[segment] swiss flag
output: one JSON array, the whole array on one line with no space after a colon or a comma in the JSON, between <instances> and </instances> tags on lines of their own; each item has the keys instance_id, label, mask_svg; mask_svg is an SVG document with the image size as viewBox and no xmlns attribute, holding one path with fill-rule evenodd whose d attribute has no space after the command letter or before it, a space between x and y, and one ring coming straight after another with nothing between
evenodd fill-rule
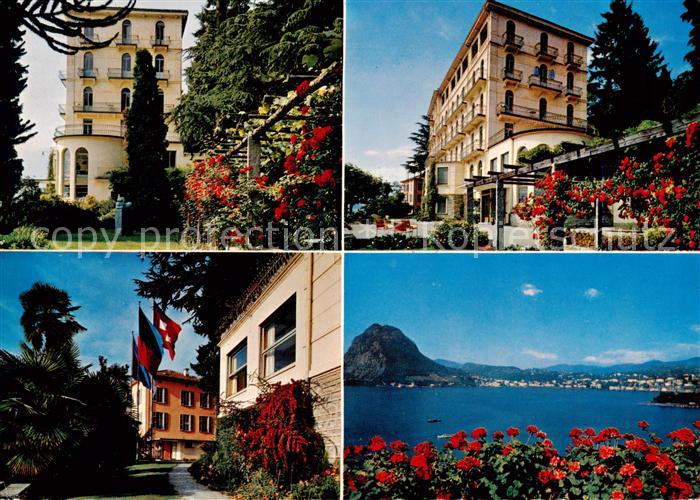
<instances>
[{"instance_id":1,"label":"swiss flag","mask_svg":"<svg viewBox=\"0 0 700 500\"><path fill-rule=\"evenodd\" d=\"M171 360L173 360L175 355L175 343L181 330L181 326L171 319L154 303L153 310L153 323L163 339L163 348L168 350L170 354Z\"/></svg>"}]
</instances>

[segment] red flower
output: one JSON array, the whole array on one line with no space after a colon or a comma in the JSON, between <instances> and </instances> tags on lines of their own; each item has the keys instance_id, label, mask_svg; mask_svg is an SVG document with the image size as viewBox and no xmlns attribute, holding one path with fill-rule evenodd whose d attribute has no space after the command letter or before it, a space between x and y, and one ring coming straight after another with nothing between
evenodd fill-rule
<instances>
[{"instance_id":1,"label":"red flower","mask_svg":"<svg viewBox=\"0 0 700 500\"><path fill-rule=\"evenodd\" d=\"M593 468L593 472L597 475L602 475L606 473L607 471L606 465L600 464L598 465L597 465Z\"/></svg>"},{"instance_id":2,"label":"red flower","mask_svg":"<svg viewBox=\"0 0 700 500\"><path fill-rule=\"evenodd\" d=\"M578 461L572 461L571 463L570 461L568 468L570 472L575 473L579 471L580 469L580 462Z\"/></svg>"},{"instance_id":3,"label":"red flower","mask_svg":"<svg viewBox=\"0 0 700 500\"><path fill-rule=\"evenodd\" d=\"M397 440L390 443L389 446L392 450L400 451L404 451L408 449L408 447L406 443L402 441L398 440Z\"/></svg>"},{"instance_id":4,"label":"red flower","mask_svg":"<svg viewBox=\"0 0 700 500\"><path fill-rule=\"evenodd\" d=\"M474 453L478 453L482 448L482 443L478 441L474 441L469 444L469 451Z\"/></svg>"},{"instance_id":5,"label":"red flower","mask_svg":"<svg viewBox=\"0 0 700 500\"><path fill-rule=\"evenodd\" d=\"M632 464L630 463L626 463L620 468L619 473L623 476L629 476L633 475L636 471L636 467Z\"/></svg>"},{"instance_id":6,"label":"red flower","mask_svg":"<svg viewBox=\"0 0 700 500\"><path fill-rule=\"evenodd\" d=\"M369 449L372 451L380 451L386 448L386 445L383 439L379 436L374 436L370 441L369 445Z\"/></svg>"},{"instance_id":7,"label":"red flower","mask_svg":"<svg viewBox=\"0 0 700 500\"><path fill-rule=\"evenodd\" d=\"M333 171L330 169L325 169L322 173L315 176L314 181L318 187L325 187L328 183L335 187L335 181L333 175Z\"/></svg>"},{"instance_id":8,"label":"red flower","mask_svg":"<svg viewBox=\"0 0 700 500\"><path fill-rule=\"evenodd\" d=\"M678 140L674 137L667 139L665 143L668 148L673 148L677 141Z\"/></svg>"},{"instance_id":9,"label":"red flower","mask_svg":"<svg viewBox=\"0 0 700 500\"><path fill-rule=\"evenodd\" d=\"M380 483L389 485L393 484L396 480L394 473L381 470L375 476L376 480Z\"/></svg>"},{"instance_id":10,"label":"red flower","mask_svg":"<svg viewBox=\"0 0 700 500\"><path fill-rule=\"evenodd\" d=\"M297 203L297 207L301 208L302 207L305 205L306 205L306 201L303 199L299 199Z\"/></svg>"},{"instance_id":11,"label":"red flower","mask_svg":"<svg viewBox=\"0 0 700 500\"><path fill-rule=\"evenodd\" d=\"M683 428L672 432L668 435L671 439L675 440L683 444L690 445L695 441L695 436L692 430L688 428Z\"/></svg>"},{"instance_id":12,"label":"red flower","mask_svg":"<svg viewBox=\"0 0 700 500\"><path fill-rule=\"evenodd\" d=\"M609 458L615 455L615 450L613 447L607 446L601 446L599 450L599 454L600 458L605 459Z\"/></svg>"},{"instance_id":13,"label":"red flower","mask_svg":"<svg viewBox=\"0 0 700 500\"><path fill-rule=\"evenodd\" d=\"M482 439L486 437L487 433L486 429L483 427L480 427L476 428L472 431L471 436L474 439Z\"/></svg>"},{"instance_id":14,"label":"red flower","mask_svg":"<svg viewBox=\"0 0 700 500\"><path fill-rule=\"evenodd\" d=\"M309 112L310 108L308 105L303 105L300 109L300 111L301 115L305 115Z\"/></svg>"},{"instance_id":15,"label":"red flower","mask_svg":"<svg viewBox=\"0 0 700 500\"><path fill-rule=\"evenodd\" d=\"M552 441L548 439L545 439L542 443L542 445L546 448L551 448L553 445Z\"/></svg>"},{"instance_id":16,"label":"red flower","mask_svg":"<svg viewBox=\"0 0 700 500\"><path fill-rule=\"evenodd\" d=\"M302 96L307 93L310 87L308 80L303 80L296 88L296 92L297 96Z\"/></svg>"},{"instance_id":17,"label":"red flower","mask_svg":"<svg viewBox=\"0 0 700 500\"><path fill-rule=\"evenodd\" d=\"M538 472L538 479L541 483L546 485L549 481L553 480L554 478L553 474L548 470L544 469Z\"/></svg>"},{"instance_id":18,"label":"red flower","mask_svg":"<svg viewBox=\"0 0 700 500\"><path fill-rule=\"evenodd\" d=\"M645 430L649 427L649 425L646 421L642 420L637 423L637 426L642 429Z\"/></svg>"},{"instance_id":19,"label":"red flower","mask_svg":"<svg viewBox=\"0 0 700 500\"><path fill-rule=\"evenodd\" d=\"M502 440L504 436L503 432L499 431L495 431L492 436L494 440Z\"/></svg>"},{"instance_id":20,"label":"red flower","mask_svg":"<svg viewBox=\"0 0 700 500\"><path fill-rule=\"evenodd\" d=\"M390 458L391 462L395 464L402 463L404 463L408 461L408 456L404 453L394 453Z\"/></svg>"},{"instance_id":21,"label":"red flower","mask_svg":"<svg viewBox=\"0 0 700 500\"><path fill-rule=\"evenodd\" d=\"M626 481L625 486L633 495L639 495L642 493L644 485L640 479L636 477L631 477Z\"/></svg>"},{"instance_id":22,"label":"red flower","mask_svg":"<svg viewBox=\"0 0 700 500\"><path fill-rule=\"evenodd\" d=\"M503 456L507 456L512 452L513 448L509 445L508 445L504 447L502 451Z\"/></svg>"},{"instance_id":23,"label":"red flower","mask_svg":"<svg viewBox=\"0 0 700 500\"><path fill-rule=\"evenodd\" d=\"M518 436L520 432L518 428L513 427L509 427L506 432L508 436L514 437Z\"/></svg>"},{"instance_id":24,"label":"red flower","mask_svg":"<svg viewBox=\"0 0 700 500\"><path fill-rule=\"evenodd\" d=\"M611 500L622 500L624 499L624 495L621 491L617 490L616 490L611 493Z\"/></svg>"},{"instance_id":25,"label":"red flower","mask_svg":"<svg viewBox=\"0 0 700 500\"><path fill-rule=\"evenodd\" d=\"M537 427L533 425L529 425L528 427L527 425L526 431L531 434L535 434L538 432L538 428Z\"/></svg>"},{"instance_id":26,"label":"red flower","mask_svg":"<svg viewBox=\"0 0 700 500\"><path fill-rule=\"evenodd\" d=\"M431 471L426 456L422 454L413 456L409 464L414 467L417 475L420 479L427 480L431 479Z\"/></svg>"},{"instance_id":27,"label":"red flower","mask_svg":"<svg viewBox=\"0 0 700 500\"><path fill-rule=\"evenodd\" d=\"M478 458L467 456L457 462L456 467L461 470L467 471L473 468L477 468L481 466L481 462Z\"/></svg>"}]
</instances>

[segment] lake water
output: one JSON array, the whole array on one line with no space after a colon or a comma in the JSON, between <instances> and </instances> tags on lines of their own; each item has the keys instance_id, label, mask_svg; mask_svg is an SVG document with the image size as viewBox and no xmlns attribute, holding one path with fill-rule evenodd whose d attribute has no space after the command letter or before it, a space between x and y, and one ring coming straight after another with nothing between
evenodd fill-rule
<instances>
[{"instance_id":1,"label":"lake water","mask_svg":"<svg viewBox=\"0 0 700 500\"><path fill-rule=\"evenodd\" d=\"M505 431L510 425L520 428L522 438L526 435L525 428L532 423L545 432L561 452L570 442L568 434L573 427L592 427L598 431L604 427L616 427L622 432L638 433L637 422L643 419L650 423L650 429L665 439L669 432L681 427L692 427L693 421L700 419L700 410L648 405L655 393L551 388L401 388L345 387L345 445L364 444L374 435L382 435L386 440L402 439L412 446L421 441L429 440L442 446L444 439L437 439L438 434L452 434L460 430L470 431L479 426L487 427L489 434L497 430ZM441 419L439 423L428 423L427 419Z\"/></svg>"}]
</instances>

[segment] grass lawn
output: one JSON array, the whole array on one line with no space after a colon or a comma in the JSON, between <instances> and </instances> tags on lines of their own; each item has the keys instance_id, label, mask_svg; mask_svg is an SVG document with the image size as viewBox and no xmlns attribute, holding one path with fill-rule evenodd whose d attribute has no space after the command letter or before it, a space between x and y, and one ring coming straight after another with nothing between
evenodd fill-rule
<instances>
[{"instance_id":1,"label":"grass lawn","mask_svg":"<svg viewBox=\"0 0 700 500\"><path fill-rule=\"evenodd\" d=\"M124 476L118 476L109 481L104 482L98 485L87 485L82 490L80 485L76 485L74 490L80 496L72 496L68 498L82 499L127 497L131 499L148 500L153 499L178 498L168 480L168 474L174 467L176 463L146 463L128 467Z\"/></svg>"},{"instance_id":2,"label":"grass lawn","mask_svg":"<svg viewBox=\"0 0 700 500\"><path fill-rule=\"evenodd\" d=\"M141 234L121 235L115 243L114 238L114 230L109 230L97 230L94 234L87 231L81 234L77 232L72 233L58 232L53 240L50 234L48 237L51 250L81 250L85 251L96 250L104 251L109 250L166 250L181 251L187 249L177 239L179 235L173 235L169 243L162 234L160 238L149 232L142 238Z\"/></svg>"}]
</instances>

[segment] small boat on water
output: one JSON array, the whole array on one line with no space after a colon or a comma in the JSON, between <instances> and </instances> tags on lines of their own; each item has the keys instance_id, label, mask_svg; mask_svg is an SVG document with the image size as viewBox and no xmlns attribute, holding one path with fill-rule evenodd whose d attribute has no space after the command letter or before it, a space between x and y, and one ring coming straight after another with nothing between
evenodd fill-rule
<instances>
[{"instance_id":1,"label":"small boat on water","mask_svg":"<svg viewBox=\"0 0 700 500\"><path fill-rule=\"evenodd\" d=\"M427 423L437 423L441 422L441 419L434 418L433 419L429 419L428 418Z\"/></svg>"}]
</instances>

